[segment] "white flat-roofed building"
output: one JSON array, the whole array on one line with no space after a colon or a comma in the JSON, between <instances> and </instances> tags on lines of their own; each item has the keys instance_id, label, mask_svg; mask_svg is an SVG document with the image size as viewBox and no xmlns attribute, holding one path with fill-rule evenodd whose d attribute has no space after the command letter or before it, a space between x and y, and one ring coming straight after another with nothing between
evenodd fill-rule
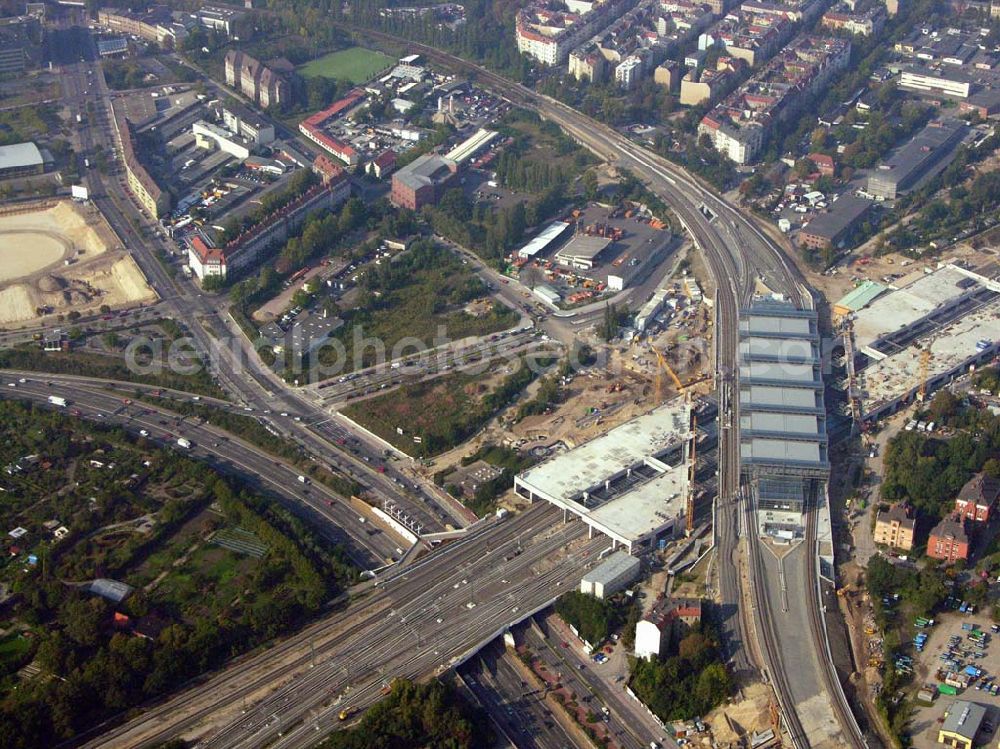
<instances>
[{"instance_id":1,"label":"white flat-roofed building","mask_svg":"<svg viewBox=\"0 0 1000 749\"><path fill-rule=\"evenodd\" d=\"M994 295L990 301L970 312L939 326L925 324L928 333L913 339L910 345L881 358L863 369L860 374L864 394L864 419L875 419L892 413L900 404L912 401L926 380L927 393L933 392L973 366L977 366L987 363L1000 353L1000 297ZM928 352L926 372L923 371L921 352L918 348Z\"/></svg>"},{"instance_id":2,"label":"white flat-roofed building","mask_svg":"<svg viewBox=\"0 0 1000 749\"><path fill-rule=\"evenodd\" d=\"M611 243L611 239L604 237L579 234L570 239L556 254L556 260L560 263L576 269L591 270L597 263L597 259L600 255Z\"/></svg>"},{"instance_id":3,"label":"white flat-roofed building","mask_svg":"<svg viewBox=\"0 0 1000 749\"><path fill-rule=\"evenodd\" d=\"M1000 289L1000 284L985 278L979 280L967 271L951 265L946 265L930 273L919 273L901 282L898 288L877 298L866 307L852 314L855 348L871 358L878 360L893 352L897 348L885 346L887 339L898 336L922 324L929 317L941 315L983 292L984 287Z\"/></svg>"},{"instance_id":4,"label":"white flat-roofed building","mask_svg":"<svg viewBox=\"0 0 1000 749\"><path fill-rule=\"evenodd\" d=\"M580 585L580 591L603 600L624 588L638 577L641 567L640 560L622 551L616 551L610 555L602 562L582 577Z\"/></svg>"},{"instance_id":5,"label":"white flat-roofed building","mask_svg":"<svg viewBox=\"0 0 1000 749\"><path fill-rule=\"evenodd\" d=\"M535 297L544 302L551 305L556 305L561 299L560 294L553 288L547 284L537 284L532 291L532 293Z\"/></svg>"},{"instance_id":6,"label":"white flat-roofed building","mask_svg":"<svg viewBox=\"0 0 1000 749\"><path fill-rule=\"evenodd\" d=\"M445 155L445 158L450 159L459 164L463 163L469 159L481 150L485 148L498 136L498 132L480 128L471 136L457 145Z\"/></svg>"},{"instance_id":7,"label":"white flat-roofed building","mask_svg":"<svg viewBox=\"0 0 1000 749\"><path fill-rule=\"evenodd\" d=\"M525 245L518 250L518 256L523 259L529 259L548 248L570 228L570 224L562 221L556 221L548 226Z\"/></svg>"},{"instance_id":8,"label":"white flat-roofed building","mask_svg":"<svg viewBox=\"0 0 1000 749\"><path fill-rule=\"evenodd\" d=\"M670 289L660 289L655 292L651 298L640 310L636 315L635 320L635 327L638 333L643 333L650 323L662 310L667 298L670 293Z\"/></svg>"},{"instance_id":9,"label":"white flat-roofed building","mask_svg":"<svg viewBox=\"0 0 1000 749\"><path fill-rule=\"evenodd\" d=\"M545 500L579 517L594 530L610 537L614 545L620 543L632 551L639 546L651 546L656 539L670 537L683 526L688 488L688 460L691 431L691 407L681 399L675 399L561 455L554 457L515 477L515 492L531 501Z\"/></svg>"},{"instance_id":10,"label":"white flat-roofed building","mask_svg":"<svg viewBox=\"0 0 1000 749\"><path fill-rule=\"evenodd\" d=\"M242 139L226 130L203 120L199 120L193 123L192 128L198 146L204 148L216 148L237 158L242 160L250 157L250 149Z\"/></svg>"}]
</instances>

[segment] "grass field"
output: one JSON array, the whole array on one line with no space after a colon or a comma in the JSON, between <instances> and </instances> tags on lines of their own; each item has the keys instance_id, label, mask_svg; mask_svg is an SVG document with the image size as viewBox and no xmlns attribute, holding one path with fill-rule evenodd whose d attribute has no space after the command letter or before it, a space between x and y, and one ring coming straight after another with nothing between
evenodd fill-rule
<instances>
[{"instance_id":1,"label":"grass field","mask_svg":"<svg viewBox=\"0 0 1000 749\"><path fill-rule=\"evenodd\" d=\"M353 47L325 55L304 65L299 69L299 73L306 77L320 76L333 79L348 80L355 84L367 81L393 62L392 58L379 52L360 47Z\"/></svg>"}]
</instances>

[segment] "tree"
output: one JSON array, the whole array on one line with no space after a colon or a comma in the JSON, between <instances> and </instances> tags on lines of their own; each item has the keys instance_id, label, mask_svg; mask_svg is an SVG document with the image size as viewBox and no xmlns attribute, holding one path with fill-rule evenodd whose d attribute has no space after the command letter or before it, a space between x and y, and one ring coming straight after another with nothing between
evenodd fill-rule
<instances>
[{"instance_id":1,"label":"tree","mask_svg":"<svg viewBox=\"0 0 1000 749\"><path fill-rule=\"evenodd\" d=\"M931 419L940 424L949 424L958 411L960 403L958 398L949 389L945 388L937 392L931 402L928 410Z\"/></svg>"}]
</instances>

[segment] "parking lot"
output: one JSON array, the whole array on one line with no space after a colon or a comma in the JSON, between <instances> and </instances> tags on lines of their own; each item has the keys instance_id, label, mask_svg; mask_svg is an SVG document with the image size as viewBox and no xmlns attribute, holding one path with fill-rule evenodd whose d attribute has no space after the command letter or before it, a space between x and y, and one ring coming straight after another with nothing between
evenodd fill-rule
<instances>
[{"instance_id":1,"label":"parking lot","mask_svg":"<svg viewBox=\"0 0 1000 749\"><path fill-rule=\"evenodd\" d=\"M955 700L966 700L984 706L987 710L986 722L979 738L979 745L992 745L996 738L995 728L1000 722L1000 645L996 644L1000 638L988 613L975 611L971 614L953 610L935 617L935 626L916 630L928 634L922 653L914 652L914 671L913 688L918 689L924 685L935 684L941 687L947 687L938 677L944 678L946 673L961 674L960 681L968 680L968 686L956 688L956 696L940 693L929 706L915 700L911 728L915 749L929 749L940 746L937 742L938 730L945 711ZM966 668L981 672L978 678L965 672Z\"/></svg>"}]
</instances>

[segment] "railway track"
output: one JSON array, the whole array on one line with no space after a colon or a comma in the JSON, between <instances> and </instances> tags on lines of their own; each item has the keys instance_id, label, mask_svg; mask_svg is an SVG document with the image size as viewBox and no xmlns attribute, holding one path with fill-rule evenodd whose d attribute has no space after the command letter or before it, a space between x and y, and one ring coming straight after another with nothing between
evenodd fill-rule
<instances>
[{"instance_id":1,"label":"railway track","mask_svg":"<svg viewBox=\"0 0 1000 749\"><path fill-rule=\"evenodd\" d=\"M810 626L818 652L827 655L826 661L820 657L822 676L839 722L844 730L851 747L855 749L866 749L868 744L855 716L851 710L836 673L830 654L823 616L819 588L821 581L817 567L818 553L817 530L818 499L814 487L807 516L806 538L807 554L807 586L808 608L810 615Z\"/></svg>"}]
</instances>

